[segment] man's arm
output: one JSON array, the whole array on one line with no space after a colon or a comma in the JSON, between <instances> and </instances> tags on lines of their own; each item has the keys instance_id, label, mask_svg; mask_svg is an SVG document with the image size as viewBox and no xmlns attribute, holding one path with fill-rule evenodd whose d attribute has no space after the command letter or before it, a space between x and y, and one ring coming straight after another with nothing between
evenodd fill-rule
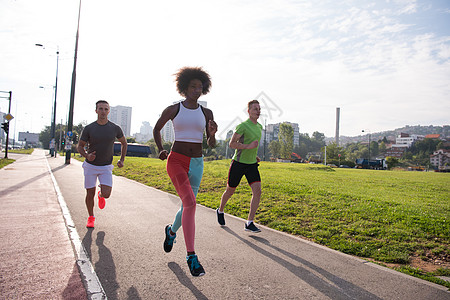
<instances>
[{"instance_id":1,"label":"man's arm","mask_svg":"<svg viewBox=\"0 0 450 300\"><path fill-rule=\"evenodd\" d=\"M230 140L229 144L230 148L235 149L241 150L242 149L252 149L257 147L258 145L258 141L254 141L249 144L244 144L239 142L239 139L243 136L235 132Z\"/></svg>"},{"instance_id":2,"label":"man's arm","mask_svg":"<svg viewBox=\"0 0 450 300\"><path fill-rule=\"evenodd\" d=\"M127 151L127 142L125 136L122 136L122 137L118 139L121 144L121 157L118 162L117 164L119 168L122 168L124 165L124 161Z\"/></svg>"},{"instance_id":3,"label":"man's arm","mask_svg":"<svg viewBox=\"0 0 450 300\"><path fill-rule=\"evenodd\" d=\"M83 157L85 157L88 161L92 161L95 160L96 156L96 152L95 151L91 153L87 154L84 148L87 142L80 139L77 146L78 153Z\"/></svg>"}]
</instances>

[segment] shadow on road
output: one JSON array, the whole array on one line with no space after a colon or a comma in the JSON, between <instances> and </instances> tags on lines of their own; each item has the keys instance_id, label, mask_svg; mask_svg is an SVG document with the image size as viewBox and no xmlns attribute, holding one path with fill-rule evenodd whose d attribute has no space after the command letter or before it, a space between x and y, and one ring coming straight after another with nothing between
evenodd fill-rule
<instances>
[{"instance_id":1,"label":"shadow on road","mask_svg":"<svg viewBox=\"0 0 450 300\"><path fill-rule=\"evenodd\" d=\"M84 247L85 251L87 255L91 261L92 262L91 248L92 242L92 234L94 230L94 228L87 228L87 231L85 235L82 240L82 243Z\"/></svg>"},{"instance_id":2,"label":"shadow on road","mask_svg":"<svg viewBox=\"0 0 450 300\"><path fill-rule=\"evenodd\" d=\"M118 299L118 292L119 286L116 276L116 269L112 253L104 244L105 232L99 231L97 234L96 244L98 248L99 260L95 264L95 271L100 281L108 299ZM92 259L92 235L95 228L87 228L87 231L82 241L85 251L91 262L94 266ZM132 300L140 300L141 298L137 289L132 285L127 292L127 299Z\"/></svg>"},{"instance_id":3,"label":"shadow on road","mask_svg":"<svg viewBox=\"0 0 450 300\"><path fill-rule=\"evenodd\" d=\"M173 262L168 262L168 266L178 278L179 282L189 289L196 298L197 299L203 299L201 300L208 299L200 290L197 289L197 288L192 282L186 275L185 273L177 263Z\"/></svg>"},{"instance_id":4,"label":"shadow on road","mask_svg":"<svg viewBox=\"0 0 450 300\"><path fill-rule=\"evenodd\" d=\"M87 296L86 291L83 285L80 280L80 275L79 273L77 264L75 263L73 268L72 273L68 281L67 285L62 294L62 299L65 300L72 300L87 299Z\"/></svg>"},{"instance_id":5,"label":"shadow on road","mask_svg":"<svg viewBox=\"0 0 450 300\"><path fill-rule=\"evenodd\" d=\"M137 290L134 286L131 286L127 292L128 300L141 300L141 298Z\"/></svg>"},{"instance_id":6,"label":"shadow on road","mask_svg":"<svg viewBox=\"0 0 450 300\"><path fill-rule=\"evenodd\" d=\"M5 196L18 190L21 189L26 188L24 187L44 177L49 175L48 171L43 173L42 173L34 177L24 181L0 191L0 193L1 197L5 197Z\"/></svg>"},{"instance_id":7,"label":"shadow on road","mask_svg":"<svg viewBox=\"0 0 450 300\"><path fill-rule=\"evenodd\" d=\"M51 169L53 173L54 173L68 166L69 165L64 164L62 165L61 165L57 167Z\"/></svg>"},{"instance_id":8,"label":"shadow on road","mask_svg":"<svg viewBox=\"0 0 450 300\"><path fill-rule=\"evenodd\" d=\"M105 233L106 232L100 231L97 234L96 244L98 248L99 260L95 264L95 270L100 281L104 289L108 299L118 299L117 290L119 289L119 285L116 279L116 269L112 254L112 252L104 245Z\"/></svg>"},{"instance_id":9,"label":"shadow on road","mask_svg":"<svg viewBox=\"0 0 450 300\"><path fill-rule=\"evenodd\" d=\"M332 299L366 299L381 300L381 298L343 279L338 277L319 267L287 251L271 245L269 241L263 238L252 235L250 235L250 238L271 248L311 269L320 274L328 280L326 281L319 277L307 269L297 266L282 258L266 250L243 238L228 227L223 227L224 230L232 235L254 250L271 259L285 268L290 272L320 292Z\"/></svg>"}]
</instances>

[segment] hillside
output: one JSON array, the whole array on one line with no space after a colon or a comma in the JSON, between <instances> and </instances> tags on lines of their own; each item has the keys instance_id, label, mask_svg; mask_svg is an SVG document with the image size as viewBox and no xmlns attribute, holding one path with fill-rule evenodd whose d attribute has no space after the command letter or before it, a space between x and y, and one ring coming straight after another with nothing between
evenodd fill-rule
<instances>
[{"instance_id":1,"label":"hillside","mask_svg":"<svg viewBox=\"0 0 450 300\"><path fill-rule=\"evenodd\" d=\"M430 126L424 126L418 125L412 126L406 125L405 127L399 128L392 130L388 131L378 132L371 133L371 140L375 141L383 139L385 137L389 140L394 141L397 136L401 133L415 134L419 135L436 134L440 134L445 137L450 137L450 125L438 126L428 125ZM359 142L364 141L368 141L368 134L352 137L344 136L340 136L340 144L345 144ZM335 137L326 137L326 142L329 143L334 141Z\"/></svg>"}]
</instances>

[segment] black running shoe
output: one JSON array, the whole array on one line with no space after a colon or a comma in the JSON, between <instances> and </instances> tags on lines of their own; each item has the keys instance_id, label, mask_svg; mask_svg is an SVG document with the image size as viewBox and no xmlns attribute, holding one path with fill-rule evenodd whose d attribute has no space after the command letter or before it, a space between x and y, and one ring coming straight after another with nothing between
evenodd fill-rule
<instances>
[{"instance_id":1,"label":"black running shoe","mask_svg":"<svg viewBox=\"0 0 450 300\"><path fill-rule=\"evenodd\" d=\"M224 213L220 213L218 208L217 207L216 211L218 223L223 226L224 225L225 225Z\"/></svg>"},{"instance_id":2,"label":"black running shoe","mask_svg":"<svg viewBox=\"0 0 450 300\"><path fill-rule=\"evenodd\" d=\"M171 251L174 243L175 243L176 234L173 236L170 235L169 231L171 227L171 224L165 227L165 239L163 245L164 251L167 253Z\"/></svg>"},{"instance_id":3,"label":"black running shoe","mask_svg":"<svg viewBox=\"0 0 450 300\"><path fill-rule=\"evenodd\" d=\"M198 258L196 254L193 254L186 257L188 266L192 275L192 276L197 277L202 276L206 273L205 272L201 264L199 263Z\"/></svg>"},{"instance_id":4,"label":"black running shoe","mask_svg":"<svg viewBox=\"0 0 450 300\"><path fill-rule=\"evenodd\" d=\"M255 226L253 222L252 221L249 225L245 224L245 231L249 231L255 233L261 232L261 230L257 227Z\"/></svg>"}]
</instances>

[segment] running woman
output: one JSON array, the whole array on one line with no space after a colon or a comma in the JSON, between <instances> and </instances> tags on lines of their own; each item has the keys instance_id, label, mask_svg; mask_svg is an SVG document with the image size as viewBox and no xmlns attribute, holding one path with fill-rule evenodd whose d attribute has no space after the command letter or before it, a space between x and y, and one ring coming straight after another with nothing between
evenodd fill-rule
<instances>
[{"instance_id":1,"label":"running woman","mask_svg":"<svg viewBox=\"0 0 450 300\"><path fill-rule=\"evenodd\" d=\"M121 144L121 156L117 164L118 168L123 168L125 156L127 152L127 142L122 130L119 126L108 120L108 115L110 111L110 107L107 101L103 100L98 100L96 104L97 121L90 124L85 127L81 135L77 148L80 155L86 158L83 165L85 180L84 184L86 191L86 196L85 201L89 216L86 227L89 228L94 228L95 217L94 216L94 201L97 179L98 177L100 190L98 193L98 203L100 210L105 207L105 199L110 197L112 189L112 171L114 167L112 164L113 156L114 141L117 138ZM87 145L87 153L84 147Z\"/></svg>"},{"instance_id":2,"label":"running woman","mask_svg":"<svg viewBox=\"0 0 450 300\"><path fill-rule=\"evenodd\" d=\"M200 263L194 249L195 233L195 223L196 197L203 174L203 159L202 150L203 134L206 130L207 143L210 148L215 147L216 142L215 135L217 131L217 125L214 120L212 111L196 103L199 97L208 93L211 86L210 76L201 68L183 67L175 74L177 92L186 98L178 103L167 107L162 113L154 128L153 134L159 153L159 158L164 161L167 157L167 172L182 202L181 207L178 211L172 224L167 225L164 230L165 238L163 245L164 251L169 253L172 249L178 229L182 226L187 252L187 263L192 276L201 276L205 274L204 269ZM163 147L160 131L169 120L172 120L175 134L175 140L172 146L170 154Z\"/></svg>"},{"instance_id":3,"label":"running woman","mask_svg":"<svg viewBox=\"0 0 450 300\"><path fill-rule=\"evenodd\" d=\"M220 206L216 211L218 222L221 226L225 225L224 210L227 201L231 198L240 182L241 178L245 175L252 191L252 195L248 219L245 225L245 231L260 232L261 230L255 226L253 221L260 202L261 194L261 180L258 168L260 159L257 155L258 148L262 130L262 125L257 122L261 111L259 101L253 100L248 103L248 109L249 119L238 125L229 143L230 148L236 149L230 166L228 178L227 187L221 198Z\"/></svg>"}]
</instances>

